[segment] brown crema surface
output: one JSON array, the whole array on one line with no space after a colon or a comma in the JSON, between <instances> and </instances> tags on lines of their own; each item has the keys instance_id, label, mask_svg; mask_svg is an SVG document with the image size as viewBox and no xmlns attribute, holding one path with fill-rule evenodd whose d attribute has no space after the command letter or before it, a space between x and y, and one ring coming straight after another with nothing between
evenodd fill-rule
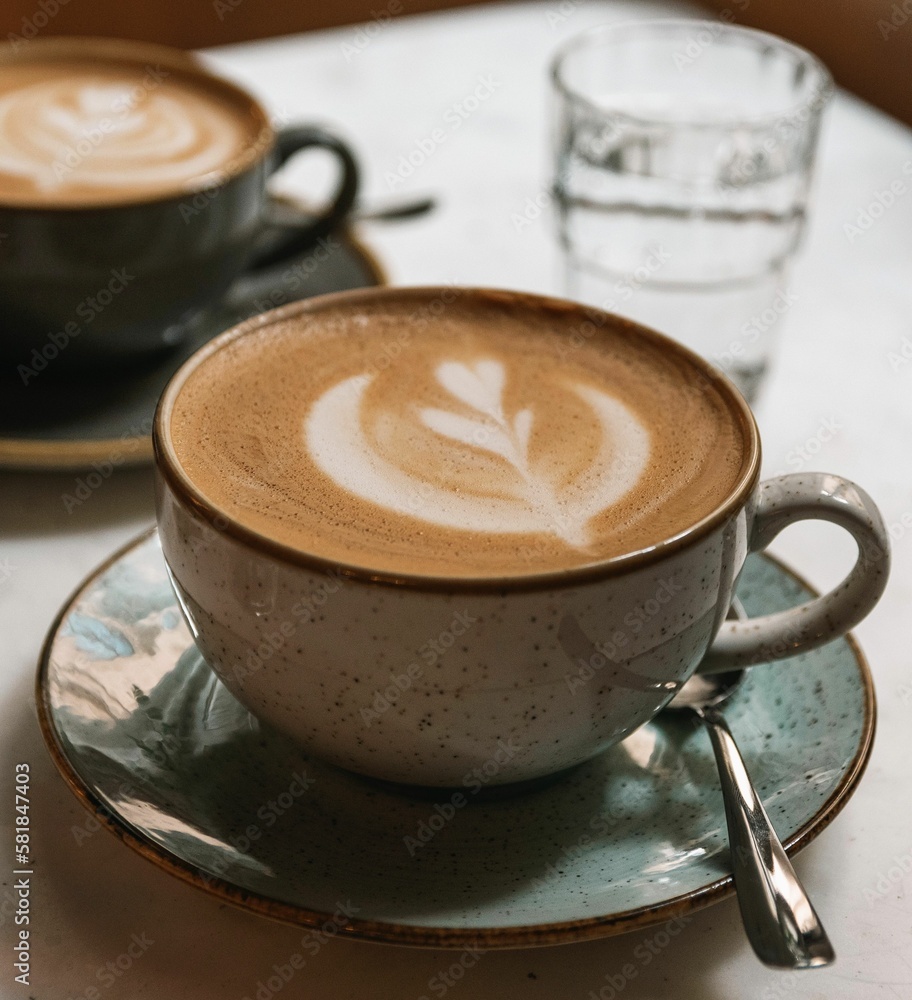
<instances>
[{"instance_id":1,"label":"brown crema surface","mask_svg":"<svg viewBox=\"0 0 912 1000\"><path fill-rule=\"evenodd\" d=\"M406 293L338 305L317 306L242 334L215 351L190 373L174 401L169 430L178 462L208 502L253 531L298 550L348 565L389 573L485 578L515 577L582 566L654 546L695 525L728 498L744 470L748 433L732 399L682 354L619 323L597 327L574 311L454 291L452 303L436 308Z\"/></svg>"}]
</instances>

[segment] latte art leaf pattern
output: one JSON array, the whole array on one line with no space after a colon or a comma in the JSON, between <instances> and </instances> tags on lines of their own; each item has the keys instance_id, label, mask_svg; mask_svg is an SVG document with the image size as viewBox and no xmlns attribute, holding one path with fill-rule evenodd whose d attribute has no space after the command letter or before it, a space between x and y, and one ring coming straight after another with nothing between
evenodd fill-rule
<instances>
[{"instance_id":1,"label":"latte art leaf pattern","mask_svg":"<svg viewBox=\"0 0 912 1000\"><path fill-rule=\"evenodd\" d=\"M437 433L470 446L480 447L503 457L528 478L528 449L533 417L531 409L523 409L516 414L510 423L504 415L502 397L505 380L505 369L501 363L485 359L473 366L448 361L438 367L437 379L450 393L479 413L479 418L466 418L452 412L428 407L419 412L423 423Z\"/></svg>"},{"instance_id":2,"label":"latte art leaf pattern","mask_svg":"<svg viewBox=\"0 0 912 1000\"><path fill-rule=\"evenodd\" d=\"M445 482L426 480L411 470L422 467L422 460L405 455L399 463L381 452L366 429L363 401L374 377L367 375L349 377L325 392L311 408L304 427L307 446L318 467L342 488L393 513L408 515L442 527L499 534L546 533L584 551L591 544L589 521L618 502L636 486L646 470L650 455L650 434L629 408L601 389L576 380L565 386L586 404L599 429L599 449L589 467L571 483L559 483L548 477L548 456L536 463L532 458L536 442L534 406L524 406L509 415L503 398L508 376L506 366L496 359L481 359L471 364L446 360L435 367L435 378L452 399L454 407L414 407L415 426L408 438L414 440L422 427L431 432L434 453L468 469L474 455L483 454L507 467L509 489L495 492L473 491L468 480L450 488Z\"/></svg>"},{"instance_id":3,"label":"latte art leaf pattern","mask_svg":"<svg viewBox=\"0 0 912 1000\"><path fill-rule=\"evenodd\" d=\"M0 95L0 172L28 181L37 191L47 193L64 192L70 188L104 190L182 185L217 169L238 152L238 131L226 114L218 112L212 100L163 82L140 85L133 79L98 81L79 77L43 80Z\"/></svg>"}]
</instances>

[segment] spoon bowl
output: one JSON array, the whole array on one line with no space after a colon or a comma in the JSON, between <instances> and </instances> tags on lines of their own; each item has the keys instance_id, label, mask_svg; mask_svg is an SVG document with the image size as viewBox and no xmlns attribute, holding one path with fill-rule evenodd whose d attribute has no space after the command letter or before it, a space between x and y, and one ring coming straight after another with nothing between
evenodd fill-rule
<instances>
[{"instance_id":1,"label":"spoon bowl","mask_svg":"<svg viewBox=\"0 0 912 1000\"><path fill-rule=\"evenodd\" d=\"M835 953L818 916L792 866L752 783L736 743L720 709L740 686L747 670L736 670L710 675L693 675L664 710L691 711L704 724L710 736L719 772L731 850L734 881L745 931L756 954L765 964L777 968L797 969L827 966L835 960ZM747 617L739 602L734 602L729 617Z\"/></svg>"}]
</instances>

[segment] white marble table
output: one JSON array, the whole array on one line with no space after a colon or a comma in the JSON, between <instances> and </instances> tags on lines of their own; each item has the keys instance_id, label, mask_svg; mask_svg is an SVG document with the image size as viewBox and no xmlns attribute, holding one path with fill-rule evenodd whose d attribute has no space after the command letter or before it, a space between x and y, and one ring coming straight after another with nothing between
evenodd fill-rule
<instances>
[{"instance_id":1,"label":"white marble table","mask_svg":"<svg viewBox=\"0 0 912 1000\"><path fill-rule=\"evenodd\" d=\"M912 222L911 133L871 108L841 94L827 118L810 238L792 286L799 299L789 314L774 372L757 414L764 435L766 472L820 467L850 476L869 488L895 529L895 571L885 599L857 632L875 673L880 707L879 733L868 773L845 811L796 862L837 946L840 961L831 970L795 975L761 968L745 942L733 900L702 911L663 954L624 989L626 998L901 1000L912 997L912 452ZM519 232L512 217L547 184L544 71L550 53L563 38L601 20L693 12L689 7L642 3L563 3L493 7L391 21L366 44L355 28L241 46L212 53L218 67L248 84L277 112L335 123L357 144L365 169L369 200L407 192L439 194L441 209L419 222L364 229L398 283L460 282L554 291L554 255L546 216ZM0 876L0 997L253 998L260 983L295 950L301 932L230 908L165 875L92 824L55 773L37 731L32 698L33 670L44 632L61 602L91 568L153 518L150 473L122 470L68 514L60 497L73 488L74 475L0 475L0 802L10 803L14 761L31 763L38 872L33 897L33 986L29 989L13 983L8 875ZM486 955L449 991L454 998L587 998L628 961L646 932L581 945ZM428 983L454 956L334 940L284 989L282 997L402 999L435 994ZM851 545L832 528L804 525L786 533L774 548L818 586L829 586L851 563ZM899 177L907 192L862 235L850 241L843 226ZM397 183L398 158L439 127L446 137L412 176ZM98 973L124 953L134 933L154 943L115 978ZM485 80L491 95L456 127L450 112ZM10 808L3 809L0 843L11 845ZM837 433L819 433L827 421Z\"/></svg>"}]
</instances>

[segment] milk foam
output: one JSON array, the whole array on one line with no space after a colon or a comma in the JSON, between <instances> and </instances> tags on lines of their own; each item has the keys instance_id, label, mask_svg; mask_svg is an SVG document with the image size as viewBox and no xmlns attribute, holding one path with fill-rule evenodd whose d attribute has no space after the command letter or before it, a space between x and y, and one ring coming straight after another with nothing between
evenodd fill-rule
<instances>
[{"instance_id":1,"label":"milk foam","mask_svg":"<svg viewBox=\"0 0 912 1000\"><path fill-rule=\"evenodd\" d=\"M130 193L142 195L181 190L194 181L221 169L240 153L248 134L236 111L203 88L166 71L148 72L141 67L51 63L46 66L5 67L0 70L0 196L36 197L42 200L95 203Z\"/></svg>"},{"instance_id":2,"label":"milk foam","mask_svg":"<svg viewBox=\"0 0 912 1000\"><path fill-rule=\"evenodd\" d=\"M306 448L318 467L342 488L390 512L414 517L445 528L501 534L549 533L582 550L591 544L588 521L626 496L641 480L650 456L649 432L630 409L601 389L570 381L567 386L588 404L599 429L599 448L589 468L582 473L585 483L563 491L548 473L550 466L547 460L534 469L529 459L536 423L532 402L511 414L506 413L502 396L508 373L505 362L483 357L472 363L443 360L435 367L435 377L457 405L455 409L413 407L407 415L418 431L420 423L434 432L433 447L452 453L452 460L462 467L458 482L444 488L389 460L373 447L363 429L363 395L373 379L369 374L350 377L327 390L315 403L305 422ZM492 495L485 475L472 475L471 451L483 451L498 457L513 473L506 496ZM385 415L373 413L374 421Z\"/></svg>"},{"instance_id":3,"label":"milk foam","mask_svg":"<svg viewBox=\"0 0 912 1000\"><path fill-rule=\"evenodd\" d=\"M726 396L679 352L609 324L582 337L577 311L515 305L472 295L429 316L420 290L361 297L355 306L309 303L300 312L247 331L212 353L189 375L175 396L169 427L176 457L189 478L214 506L256 532L313 555L378 572L500 578L578 566L649 547L694 525L723 502L741 473L746 449L744 427Z\"/></svg>"}]
</instances>

